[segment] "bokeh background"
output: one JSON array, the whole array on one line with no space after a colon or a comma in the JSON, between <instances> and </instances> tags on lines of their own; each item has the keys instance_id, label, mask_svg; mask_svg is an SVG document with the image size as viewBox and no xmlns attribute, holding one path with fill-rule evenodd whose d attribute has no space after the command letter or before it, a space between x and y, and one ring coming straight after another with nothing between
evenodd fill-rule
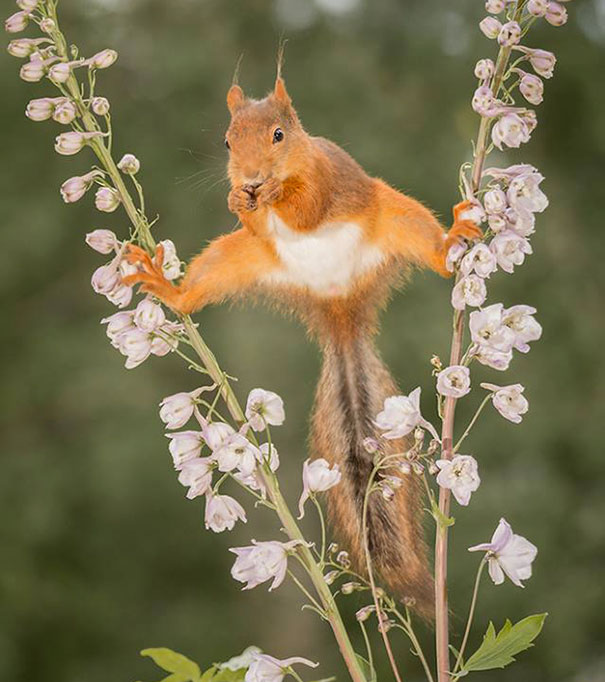
<instances>
[{"instance_id":1,"label":"bokeh background","mask_svg":"<svg viewBox=\"0 0 605 682\"><path fill-rule=\"evenodd\" d=\"M18 62L7 55L0 58L2 247L0 251L2 472L0 478L0 679L15 682L94 682L159 678L158 670L137 652L145 646L171 646L205 664L230 657L252 642L277 656L302 655L323 661L319 676L346 679L329 632L286 585L267 597L263 588L243 593L229 575L232 546L277 536L272 518L249 507L250 523L218 537L202 530L202 504L186 501L171 466L156 405L164 395L193 388L197 381L175 358L153 359L128 372L98 323L111 309L88 285L100 256L83 245L85 233L98 226L125 232L124 216L95 213L90 196L73 207L62 204L57 189L65 178L88 169L87 153L67 160L52 152L56 124L33 124L22 116L28 99L49 94L48 84L28 85L17 79ZM183 258L191 257L205 242L235 225L226 207L224 131L228 120L223 100L237 60L243 54L241 81L247 91L261 97L271 86L279 37L289 38L285 76L306 128L344 145L366 169L419 198L445 217L456 200L457 168L466 159L479 121L469 107L475 60L493 54L493 46L476 29L484 7L479 0L170 0L62 0L63 27L86 55L110 45L121 53L119 63L100 78L99 92L112 100L117 153L132 151L140 157L149 206L162 217L155 234L174 239ZM562 29L538 25L529 44L555 50L559 61L530 145L493 160L503 164L526 160L541 169L552 205L538 221L533 257L513 276L500 274L491 281L492 300L536 305L545 333L528 356L517 355L506 380L525 384L532 409L519 427L489 411L467 446L480 458L483 484L469 509L457 508L452 550L452 605L461 631L477 559L465 547L488 538L502 514L541 549L526 590L484 583L473 644L491 617L498 623L543 610L551 614L537 646L507 670L483 674L480 679L577 682L605 680L603 565L605 559L603 309L603 191L605 180L604 0L581 0L569 4L570 22ZM296 501L319 354L299 325L262 308L206 309L198 318L205 337L226 370L237 377L240 397L259 384L285 396L288 418L277 434L287 497ZM385 313L380 348L404 390L425 386L423 410L433 417L428 361L432 352L446 356L449 333L448 283L429 273L418 273ZM399 641L410 679L420 679L416 663ZM460 403L460 424L469 418L476 398ZM475 379L500 381L497 372L481 369ZM349 612L366 602L352 595Z\"/></svg>"}]
</instances>

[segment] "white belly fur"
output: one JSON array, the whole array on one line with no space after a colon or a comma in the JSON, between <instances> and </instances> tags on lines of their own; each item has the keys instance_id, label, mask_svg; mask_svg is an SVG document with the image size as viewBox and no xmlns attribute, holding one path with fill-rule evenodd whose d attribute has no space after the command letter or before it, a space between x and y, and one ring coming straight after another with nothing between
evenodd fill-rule
<instances>
[{"instance_id":1,"label":"white belly fur","mask_svg":"<svg viewBox=\"0 0 605 682\"><path fill-rule=\"evenodd\" d=\"M264 281L270 284L281 284L306 288L317 294L328 297L332 296L345 295L359 276L378 266L383 261L383 256L379 248L364 243L361 226L353 222L340 222L326 223L310 233L303 233L292 230L271 210L267 222L268 233L273 241L282 265L264 276Z\"/></svg>"}]
</instances>

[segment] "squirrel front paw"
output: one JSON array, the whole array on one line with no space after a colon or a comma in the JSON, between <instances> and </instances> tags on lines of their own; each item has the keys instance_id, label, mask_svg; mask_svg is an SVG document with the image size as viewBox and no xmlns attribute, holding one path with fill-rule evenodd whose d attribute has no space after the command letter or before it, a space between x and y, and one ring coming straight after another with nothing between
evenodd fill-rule
<instances>
[{"instance_id":1,"label":"squirrel front paw","mask_svg":"<svg viewBox=\"0 0 605 682\"><path fill-rule=\"evenodd\" d=\"M248 186L239 186L231 189L228 196L228 207L231 212L235 214L254 211L258 206L256 197L253 190Z\"/></svg>"},{"instance_id":2,"label":"squirrel front paw","mask_svg":"<svg viewBox=\"0 0 605 682\"><path fill-rule=\"evenodd\" d=\"M258 205L271 205L278 201L282 197L283 189L282 183L278 180L274 178L270 178L263 183L263 184L256 188L255 194L256 200Z\"/></svg>"}]
</instances>

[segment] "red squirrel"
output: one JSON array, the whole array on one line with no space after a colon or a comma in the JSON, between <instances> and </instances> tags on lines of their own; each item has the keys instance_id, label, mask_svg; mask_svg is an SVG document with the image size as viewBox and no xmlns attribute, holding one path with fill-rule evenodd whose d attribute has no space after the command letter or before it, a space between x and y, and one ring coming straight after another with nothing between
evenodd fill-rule
<instances>
[{"instance_id":1,"label":"red squirrel","mask_svg":"<svg viewBox=\"0 0 605 682\"><path fill-rule=\"evenodd\" d=\"M374 346L378 315L403 268L410 265L427 266L446 277L450 275L445 264L448 248L458 240L479 238L482 232L474 222L460 218L468 201L454 207L454 223L447 234L430 210L382 181L368 176L349 154L327 139L311 136L303 129L279 71L273 91L261 101L246 97L238 84L231 86L226 99L232 118L224 140L229 152L228 172L231 184L227 206L240 220L242 227L213 241L190 262L182 282L176 286L163 277L161 249L153 260L141 248L130 246L128 260L140 264L141 271L124 279L126 285L140 284L141 291L150 293L178 313L189 314L205 306L250 293L266 294L302 318L323 349L323 361L312 421L311 454L338 465L344 477L328 494L329 515L356 569L364 573L361 509L374 457L363 448L364 439L378 436L373 421L386 398L399 392ZM422 527L422 494L418 477L408 476L390 502L378 494L370 496L368 541L374 564L388 588L429 620L432 612L433 588ZM386 454L404 450L402 442L390 441L383 447Z\"/></svg>"}]
</instances>

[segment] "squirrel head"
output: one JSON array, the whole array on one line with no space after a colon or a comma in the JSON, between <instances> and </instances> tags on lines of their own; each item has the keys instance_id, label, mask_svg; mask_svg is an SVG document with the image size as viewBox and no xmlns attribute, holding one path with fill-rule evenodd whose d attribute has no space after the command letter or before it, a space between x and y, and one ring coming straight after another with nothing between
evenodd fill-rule
<instances>
[{"instance_id":1,"label":"squirrel head","mask_svg":"<svg viewBox=\"0 0 605 682\"><path fill-rule=\"evenodd\" d=\"M259 186L271 177L282 182L304 169L306 148L308 137L301 125L288 94L282 77L278 74L273 91L261 101L247 98L239 85L233 84L227 95L227 104L232 117L224 142L229 150L228 173L233 187L245 185Z\"/></svg>"}]
</instances>

